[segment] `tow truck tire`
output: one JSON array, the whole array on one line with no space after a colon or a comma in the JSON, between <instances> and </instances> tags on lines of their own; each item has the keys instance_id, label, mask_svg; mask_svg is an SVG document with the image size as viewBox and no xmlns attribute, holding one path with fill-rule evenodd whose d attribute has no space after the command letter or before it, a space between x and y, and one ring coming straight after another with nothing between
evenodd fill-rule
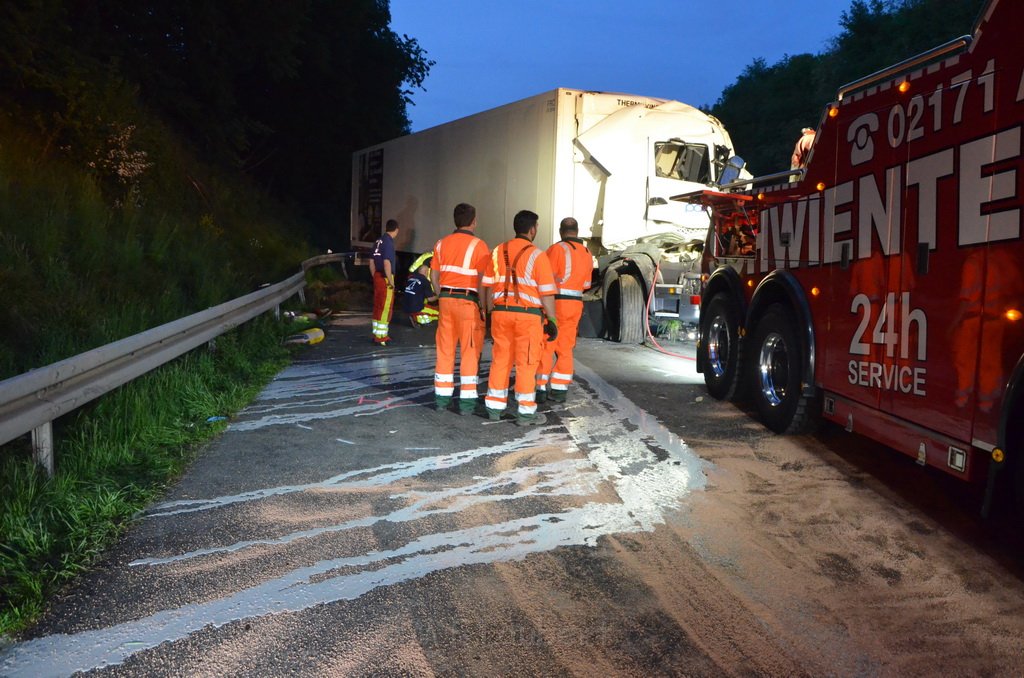
<instances>
[{"instance_id":1,"label":"tow truck tire","mask_svg":"<svg viewBox=\"0 0 1024 678\"><path fill-rule=\"evenodd\" d=\"M645 336L644 325L646 321L642 289L637 278L631 275L623 275L618 278L619 300L618 342L625 344L642 344Z\"/></svg>"},{"instance_id":2,"label":"tow truck tire","mask_svg":"<svg viewBox=\"0 0 1024 678\"><path fill-rule=\"evenodd\" d=\"M711 299L700 319L701 328L700 359L704 367L703 377L709 394L718 400L734 400L740 396L744 382L740 377L740 368L742 357L742 351L739 336L739 314L734 304L730 303L728 295L718 294Z\"/></svg>"},{"instance_id":3,"label":"tow truck tire","mask_svg":"<svg viewBox=\"0 0 1024 678\"><path fill-rule=\"evenodd\" d=\"M800 342L795 330L796 324L791 312L782 304L774 304L767 309L758 322L754 331L749 366L748 379L757 409L764 424L770 429L778 433L801 433L807 430L811 422L810 398L802 394L801 376L804 358Z\"/></svg>"}]
</instances>

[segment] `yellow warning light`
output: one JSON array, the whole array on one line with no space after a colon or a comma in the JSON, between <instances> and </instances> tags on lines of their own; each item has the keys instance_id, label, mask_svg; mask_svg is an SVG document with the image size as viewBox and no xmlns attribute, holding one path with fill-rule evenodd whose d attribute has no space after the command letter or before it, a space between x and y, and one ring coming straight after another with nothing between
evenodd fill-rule
<instances>
[{"instance_id":1,"label":"yellow warning light","mask_svg":"<svg viewBox=\"0 0 1024 678\"><path fill-rule=\"evenodd\" d=\"M816 185L816 189L819 191L823 191L826 187L826 184L823 182L818 182Z\"/></svg>"},{"instance_id":2,"label":"yellow warning light","mask_svg":"<svg viewBox=\"0 0 1024 678\"><path fill-rule=\"evenodd\" d=\"M1003 462L1005 457L1003 450L997 447L993 449L991 455L994 462L999 463Z\"/></svg>"},{"instance_id":3,"label":"yellow warning light","mask_svg":"<svg viewBox=\"0 0 1024 678\"><path fill-rule=\"evenodd\" d=\"M701 276L701 280L702 282L706 282L709 278L709 275L707 274L702 274Z\"/></svg>"},{"instance_id":4,"label":"yellow warning light","mask_svg":"<svg viewBox=\"0 0 1024 678\"><path fill-rule=\"evenodd\" d=\"M1015 322L1022 318L1022 314L1020 310L1014 309L1010 309L1006 311L1005 316L1009 320Z\"/></svg>"},{"instance_id":5,"label":"yellow warning light","mask_svg":"<svg viewBox=\"0 0 1024 678\"><path fill-rule=\"evenodd\" d=\"M910 90L910 85L908 81L904 81L899 84L898 89L900 93L905 93Z\"/></svg>"},{"instance_id":6,"label":"yellow warning light","mask_svg":"<svg viewBox=\"0 0 1024 678\"><path fill-rule=\"evenodd\" d=\"M811 288L811 292L812 296L816 297L819 296L821 291L819 287L815 286Z\"/></svg>"},{"instance_id":7,"label":"yellow warning light","mask_svg":"<svg viewBox=\"0 0 1024 678\"><path fill-rule=\"evenodd\" d=\"M759 200L764 200L765 195L763 192L759 192L761 193L758 193L757 198Z\"/></svg>"},{"instance_id":8,"label":"yellow warning light","mask_svg":"<svg viewBox=\"0 0 1024 678\"><path fill-rule=\"evenodd\" d=\"M747 281L747 285L748 287L752 287L754 286L754 282L753 279L748 279Z\"/></svg>"},{"instance_id":9,"label":"yellow warning light","mask_svg":"<svg viewBox=\"0 0 1024 678\"><path fill-rule=\"evenodd\" d=\"M839 112L837 107L833 106L834 107L830 107L828 113L828 117L833 118L838 116Z\"/></svg>"}]
</instances>

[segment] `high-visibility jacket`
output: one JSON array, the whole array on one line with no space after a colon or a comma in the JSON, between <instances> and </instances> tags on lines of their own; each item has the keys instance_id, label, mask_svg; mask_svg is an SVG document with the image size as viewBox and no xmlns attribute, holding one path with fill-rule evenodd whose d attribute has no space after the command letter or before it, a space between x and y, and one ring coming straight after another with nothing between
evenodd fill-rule
<instances>
[{"instance_id":1,"label":"high-visibility jacket","mask_svg":"<svg viewBox=\"0 0 1024 678\"><path fill-rule=\"evenodd\" d=\"M478 291L481 276L489 266L489 249L485 242L466 229L459 229L436 242L430 268L438 272L439 318L435 344L436 355L434 385L435 389L435 404L444 407L454 394L456 354L458 347L460 382L460 407L469 410L474 407L477 396L479 359L484 340L485 326L480 309Z\"/></svg>"},{"instance_id":2,"label":"high-visibility jacket","mask_svg":"<svg viewBox=\"0 0 1024 678\"><path fill-rule=\"evenodd\" d=\"M433 256L433 251L422 253L410 266L408 270L410 273L414 273L418 270L420 266L425 264L429 269L431 260Z\"/></svg>"},{"instance_id":3,"label":"high-visibility jacket","mask_svg":"<svg viewBox=\"0 0 1024 678\"><path fill-rule=\"evenodd\" d=\"M483 280L483 285L490 288L494 311L491 327L493 346L485 406L490 412L502 412L507 404L509 380L512 369L516 372L515 391L519 416L532 417L536 412L535 392L536 388L535 375L543 354L542 297L555 295L556 287L549 260L545 254L525 237L518 236L494 248L491 258L492 265Z\"/></svg>"},{"instance_id":4,"label":"high-visibility jacket","mask_svg":"<svg viewBox=\"0 0 1024 678\"><path fill-rule=\"evenodd\" d=\"M570 237L552 245L546 252L551 264L558 290L555 302L556 317L558 322L558 335L554 341L547 342L536 376L537 387L543 389L550 384L552 390L565 392L572 382L574 370L573 350L575 346L579 322L583 312L582 294L590 287L592 274L592 257L580 238Z\"/></svg>"},{"instance_id":5,"label":"high-visibility jacket","mask_svg":"<svg viewBox=\"0 0 1024 678\"><path fill-rule=\"evenodd\" d=\"M518 236L495 248L491 255L492 264L483 278L483 285L491 288L492 299L496 310L504 306L531 309L542 309L541 297L554 295L557 290L549 260L540 249L533 245L531 241L524 237Z\"/></svg>"},{"instance_id":6,"label":"high-visibility jacket","mask_svg":"<svg viewBox=\"0 0 1024 678\"><path fill-rule=\"evenodd\" d=\"M557 288L556 298L561 299L571 298L582 299L583 292L591 287L591 282L593 265L592 256L580 238L570 237L562 240L550 246L546 252L554 275Z\"/></svg>"},{"instance_id":7,"label":"high-visibility jacket","mask_svg":"<svg viewBox=\"0 0 1024 678\"><path fill-rule=\"evenodd\" d=\"M796 142L791 158L791 169L801 168L806 166L809 155L815 139L815 131L807 129L801 133L801 137Z\"/></svg>"},{"instance_id":8,"label":"high-visibility jacket","mask_svg":"<svg viewBox=\"0 0 1024 678\"><path fill-rule=\"evenodd\" d=\"M458 290L477 294L480 274L487 270L489 249L485 242L466 229L458 229L452 233L440 239L434 246L430 269L438 271L441 290L434 290L439 293L449 290Z\"/></svg>"}]
</instances>

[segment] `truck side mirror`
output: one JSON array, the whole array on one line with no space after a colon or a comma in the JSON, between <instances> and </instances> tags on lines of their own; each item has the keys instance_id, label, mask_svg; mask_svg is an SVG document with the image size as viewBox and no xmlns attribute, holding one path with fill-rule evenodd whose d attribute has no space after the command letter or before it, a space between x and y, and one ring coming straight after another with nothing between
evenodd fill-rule
<instances>
[{"instance_id":1,"label":"truck side mirror","mask_svg":"<svg viewBox=\"0 0 1024 678\"><path fill-rule=\"evenodd\" d=\"M745 161L740 156L732 156L726 163L719 177L718 184L720 186L728 184L737 180L741 172L745 165Z\"/></svg>"}]
</instances>

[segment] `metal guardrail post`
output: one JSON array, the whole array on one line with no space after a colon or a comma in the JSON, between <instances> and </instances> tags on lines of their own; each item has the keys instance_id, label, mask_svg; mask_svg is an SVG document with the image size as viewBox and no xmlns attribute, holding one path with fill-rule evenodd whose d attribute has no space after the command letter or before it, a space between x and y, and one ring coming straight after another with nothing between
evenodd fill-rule
<instances>
[{"instance_id":1,"label":"metal guardrail post","mask_svg":"<svg viewBox=\"0 0 1024 678\"><path fill-rule=\"evenodd\" d=\"M33 457L36 463L41 466L46 470L48 476L52 476L54 472L54 466L52 422L47 422L32 430L32 436Z\"/></svg>"}]
</instances>

